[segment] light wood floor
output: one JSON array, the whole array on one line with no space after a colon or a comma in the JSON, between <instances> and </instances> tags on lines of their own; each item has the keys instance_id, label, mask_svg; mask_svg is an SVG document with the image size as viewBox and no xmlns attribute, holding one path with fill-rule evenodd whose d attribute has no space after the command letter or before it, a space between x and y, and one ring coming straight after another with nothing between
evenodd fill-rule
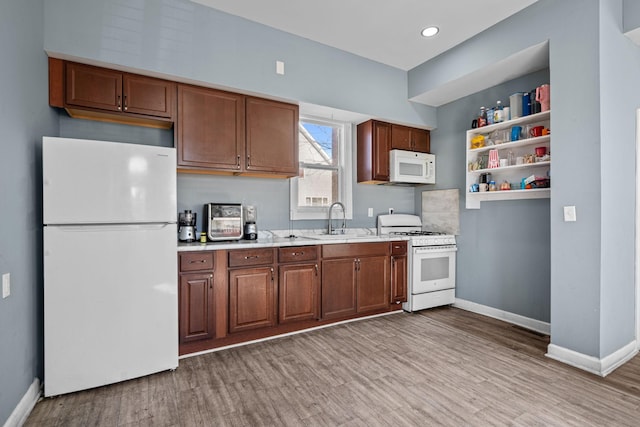
<instances>
[{"instance_id":1,"label":"light wood floor","mask_svg":"<svg viewBox=\"0 0 640 427\"><path fill-rule=\"evenodd\" d=\"M640 360L639 356L603 379L544 357L548 338L512 325L457 309L445 307L412 314L396 314L347 324L181 360L178 369L114 385L43 400L38 403L27 421L26 426L426 426L440 425L461 426L640 426Z\"/></svg>"}]
</instances>

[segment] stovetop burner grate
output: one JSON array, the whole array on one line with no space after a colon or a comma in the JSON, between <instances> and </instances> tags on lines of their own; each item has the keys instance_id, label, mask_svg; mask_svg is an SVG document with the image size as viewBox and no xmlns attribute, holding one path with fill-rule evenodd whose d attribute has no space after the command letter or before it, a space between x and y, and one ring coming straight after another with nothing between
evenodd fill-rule
<instances>
[{"instance_id":1,"label":"stovetop burner grate","mask_svg":"<svg viewBox=\"0 0 640 427\"><path fill-rule=\"evenodd\" d=\"M405 231L401 232L391 232L390 234L394 235L411 236L428 236L441 235L445 235L445 233L432 231Z\"/></svg>"}]
</instances>

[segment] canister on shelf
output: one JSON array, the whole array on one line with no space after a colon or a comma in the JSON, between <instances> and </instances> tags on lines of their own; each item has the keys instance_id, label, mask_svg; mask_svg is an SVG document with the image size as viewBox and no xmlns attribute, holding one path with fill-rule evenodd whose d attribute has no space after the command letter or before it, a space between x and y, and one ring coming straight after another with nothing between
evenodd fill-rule
<instances>
[{"instance_id":1,"label":"canister on shelf","mask_svg":"<svg viewBox=\"0 0 640 427\"><path fill-rule=\"evenodd\" d=\"M522 116L522 97L523 95L520 91L510 95L510 111L511 119L515 119Z\"/></svg>"}]
</instances>

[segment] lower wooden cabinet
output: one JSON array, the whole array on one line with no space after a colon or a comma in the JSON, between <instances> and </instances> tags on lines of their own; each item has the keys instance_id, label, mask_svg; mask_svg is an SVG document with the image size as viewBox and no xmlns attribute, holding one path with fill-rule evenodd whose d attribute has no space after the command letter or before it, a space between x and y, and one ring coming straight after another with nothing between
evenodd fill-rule
<instances>
[{"instance_id":1,"label":"lower wooden cabinet","mask_svg":"<svg viewBox=\"0 0 640 427\"><path fill-rule=\"evenodd\" d=\"M179 344L184 344L197 341L214 339L216 335L215 331L214 284L214 254L210 251L180 253L178 257L179 271L179 287L178 291L179 309Z\"/></svg>"},{"instance_id":2,"label":"lower wooden cabinet","mask_svg":"<svg viewBox=\"0 0 640 427\"><path fill-rule=\"evenodd\" d=\"M229 332L233 333L248 330L273 326L276 324L276 294L273 267L258 267L229 270Z\"/></svg>"},{"instance_id":3,"label":"lower wooden cabinet","mask_svg":"<svg viewBox=\"0 0 640 427\"><path fill-rule=\"evenodd\" d=\"M278 320L280 324L298 321L318 319L319 268L317 263L306 264L290 265L281 265L279 268L279 299L278 303L279 313Z\"/></svg>"},{"instance_id":4,"label":"lower wooden cabinet","mask_svg":"<svg viewBox=\"0 0 640 427\"><path fill-rule=\"evenodd\" d=\"M391 288L391 295L390 304L399 304L407 301L407 276L408 272L407 257L407 241L398 241L396 242L391 242L391 255L390 260L391 264L390 268Z\"/></svg>"},{"instance_id":5,"label":"lower wooden cabinet","mask_svg":"<svg viewBox=\"0 0 640 427\"><path fill-rule=\"evenodd\" d=\"M179 338L181 355L189 354L219 347L292 332L351 318L397 310L399 302L406 299L406 242L365 242L359 243L272 247L249 247L229 250L187 251L178 253L179 271Z\"/></svg>"},{"instance_id":6,"label":"lower wooden cabinet","mask_svg":"<svg viewBox=\"0 0 640 427\"><path fill-rule=\"evenodd\" d=\"M213 273L193 273L181 275L179 280L180 310L179 325L180 343L184 343L199 340L215 338L215 325L213 305Z\"/></svg>"},{"instance_id":7,"label":"lower wooden cabinet","mask_svg":"<svg viewBox=\"0 0 640 427\"><path fill-rule=\"evenodd\" d=\"M350 258L322 260L322 319L328 319L352 315L357 313L356 290L356 266L355 259L351 257Z\"/></svg>"},{"instance_id":8,"label":"lower wooden cabinet","mask_svg":"<svg viewBox=\"0 0 640 427\"><path fill-rule=\"evenodd\" d=\"M370 257L359 257L357 271L357 312L360 313L371 311L384 309L389 307L389 289L390 283L388 265L388 256L374 256Z\"/></svg>"},{"instance_id":9,"label":"lower wooden cabinet","mask_svg":"<svg viewBox=\"0 0 640 427\"><path fill-rule=\"evenodd\" d=\"M327 319L348 316L378 310L389 309L390 280L389 271L389 246L385 243L358 243L356 244L339 244L323 246L322 276L322 318Z\"/></svg>"}]
</instances>

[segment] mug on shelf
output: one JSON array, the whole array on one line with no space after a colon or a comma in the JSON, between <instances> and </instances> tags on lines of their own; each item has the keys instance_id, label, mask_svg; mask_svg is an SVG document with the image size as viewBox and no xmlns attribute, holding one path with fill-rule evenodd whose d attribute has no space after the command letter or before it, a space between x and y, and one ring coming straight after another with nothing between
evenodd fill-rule
<instances>
[{"instance_id":1,"label":"mug on shelf","mask_svg":"<svg viewBox=\"0 0 640 427\"><path fill-rule=\"evenodd\" d=\"M521 138L520 137L522 131L522 127L520 126L513 126L511 129L511 141L517 141Z\"/></svg>"},{"instance_id":2,"label":"mug on shelf","mask_svg":"<svg viewBox=\"0 0 640 427\"><path fill-rule=\"evenodd\" d=\"M543 132L544 126L535 126L530 129L529 134L530 137L539 137L543 135Z\"/></svg>"},{"instance_id":3,"label":"mug on shelf","mask_svg":"<svg viewBox=\"0 0 640 427\"><path fill-rule=\"evenodd\" d=\"M542 146L540 147L536 147L535 149L535 153L537 157L542 157L546 155L546 147Z\"/></svg>"}]
</instances>

